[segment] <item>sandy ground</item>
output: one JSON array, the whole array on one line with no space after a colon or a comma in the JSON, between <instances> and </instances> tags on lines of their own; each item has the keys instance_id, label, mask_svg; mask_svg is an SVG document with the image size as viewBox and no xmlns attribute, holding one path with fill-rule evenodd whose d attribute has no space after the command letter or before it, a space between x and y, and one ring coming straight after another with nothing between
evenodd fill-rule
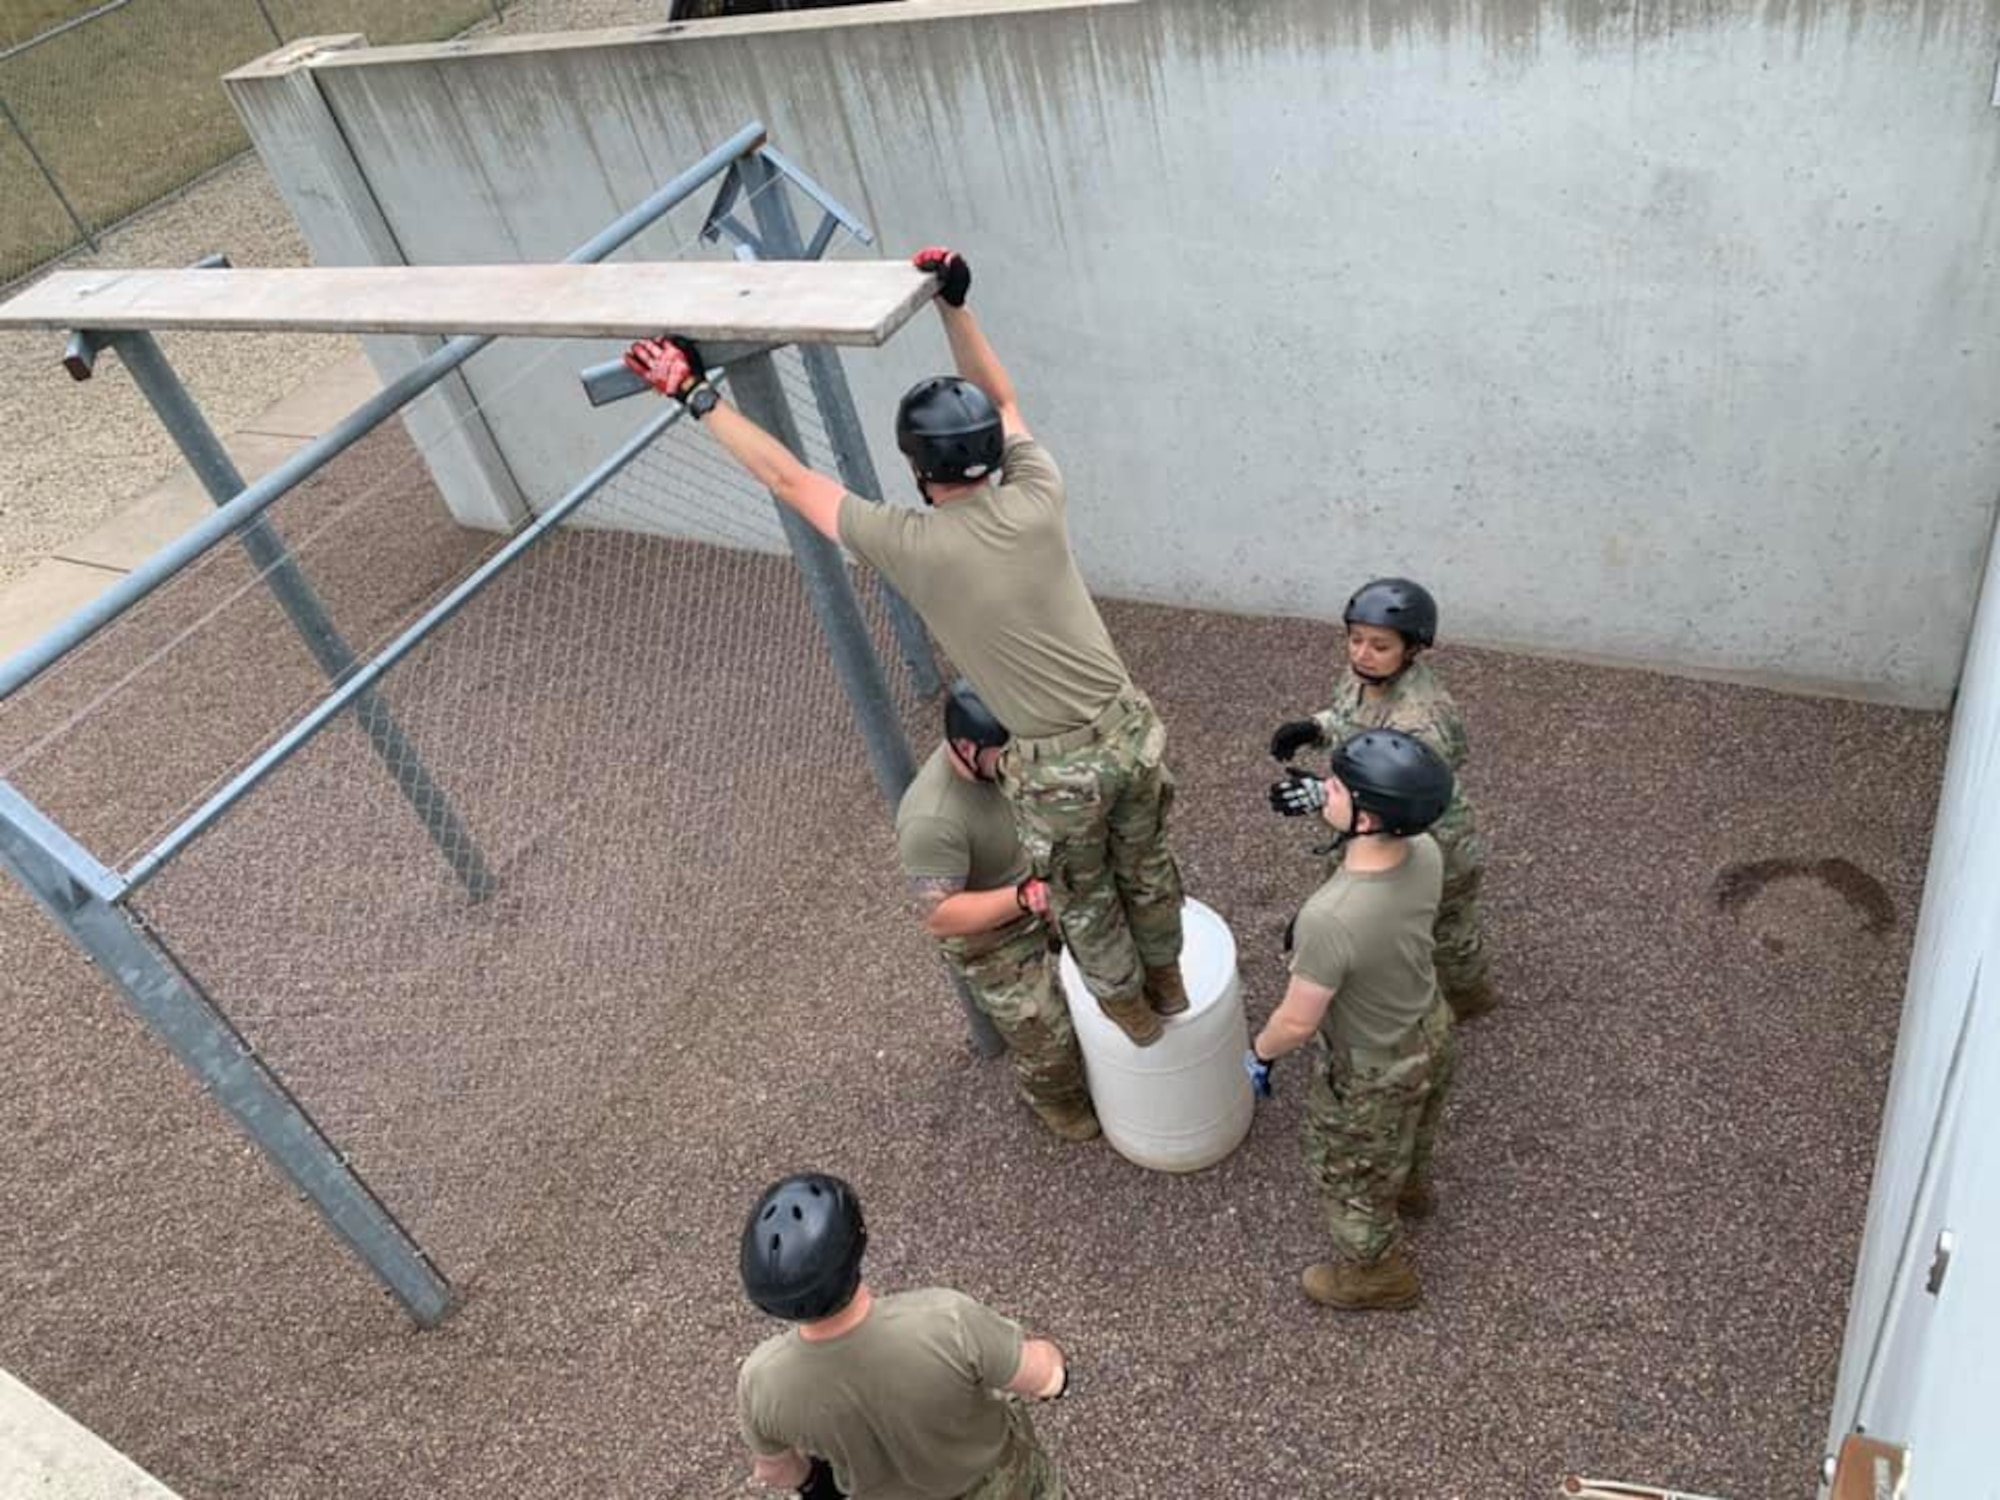
<instances>
[{"instance_id":1,"label":"sandy ground","mask_svg":"<svg viewBox=\"0 0 2000 1500\"><path fill-rule=\"evenodd\" d=\"M1566 1469L1673 1483L1739 1500L1806 1494L1817 1465L1946 734L1938 717L1456 649L1440 657L1475 732L1472 786L1495 849L1489 911L1503 1009L1472 1027L1440 1154L1440 1214L1414 1238L1428 1299L1408 1314L1347 1319L1310 1308L1295 1281L1322 1243L1296 1148L1303 1076L1284 1070L1245 1147L1217 1169L1181 1180L1140 1172L1103 1147L1059 1148L1011 1100L1003 1065L977 1062L901 895L885 818L795 586L781 562L605 533L566 535L389 680L388 698L505 882L498 898L469 906L354 730L334 729L144 891L137 905L451 1274L464 1301L444 1329L419 1334L18 894L0 894L12 1045L0 1059L0 1360L190 1496L718 1496L739 1491L729 1406L735 1362L768 1329L734 1288L734 1233L762 1183L804 1165L849 1175L870 1205L878 1286L947 1283L991 1300L1072 1348L1078 1390L1043 1423L1081 1496L1358 1494L1396 1500L1547 1494ZM1300 835L1262 808L1269 726L1323 699L1333 639L1320 625L1116 605L1112 627L1168 719L1183 787L1176 838L1191 889L1233 922L1253 1017L1281 988L1276 935L1311 878ZM313 682L269 615L217 616L236 669L195 692L177 653L50 745L35 743L228 590L224 562L9 714L0 756L102 851L125 853L244 753ZM426 524L386 546L369 505L429 514L390 433L286 518L353 636L375 638L468 563L477 544Z\"/></svg>"}]
</instances>

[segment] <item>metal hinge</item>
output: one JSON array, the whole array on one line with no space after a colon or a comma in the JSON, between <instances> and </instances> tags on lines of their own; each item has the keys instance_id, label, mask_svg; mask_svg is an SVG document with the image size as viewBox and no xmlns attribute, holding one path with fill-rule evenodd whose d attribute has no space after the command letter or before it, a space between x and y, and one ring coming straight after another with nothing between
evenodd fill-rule
<instances>
[{"instance_id":1,"label":"metal hinge","mask_svg":"<svg viewBox=\"0 0 2000 1500\"><path fill-rule=\"evenodd\" d=\"M1955 1236L1948 1228L1940 1231L1935 1244L1932 1260L1925 1285L1926 1293L1937 1296L1945 1280L1955 1247Z\"/></svg>"}]
</instances>

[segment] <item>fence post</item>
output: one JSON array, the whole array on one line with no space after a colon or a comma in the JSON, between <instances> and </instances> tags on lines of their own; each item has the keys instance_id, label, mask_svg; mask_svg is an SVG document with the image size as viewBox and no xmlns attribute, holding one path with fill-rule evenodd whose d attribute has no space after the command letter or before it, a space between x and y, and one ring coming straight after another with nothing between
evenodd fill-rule
<instances>
[{"instance_id":1,"label":"fence post","mask_svg":"<svg viewBox=\"0 0 2000 1500\"><path fill-rule=\"evenodd\" d=\"M791 509L772 500L864 741L878 786L893 809L916 773L887 684L839 550ZM729 383L744 413L798 456L805 451L785 395L782 379L767 353L736 360L729 368Z\"/></svg>"},{"instance_id":2,"label":"fence post","mask_svg":"<svg viewBox=\"0 0 2000 1500\"><path fill-rule=\"evenodd\" d=\"M867 702L848 692L866 734L892 735L900 755L899 776L893 791L883 787L893 810L914 774L909 751L888 699L879 663L865 632L838 549L782 505L777 508L810 586L815 571L827 571L853 617L850 629L872 675ZM816 400L825 419L843 481L857 493L881 495L840 364L830 350L802 350ZM803 258L805 251L781 174L754 152L738 168L768 259ZM941 685L926 629L907 602L883 579L891 620L916 684L929 696ZM770 428L796 455L804 452L784 404L782 386L767 355L731 365L730 384L744 399L745 413L755 416L749 398L757 383L744 384L745 366L760 366L768 373L783 428ZM996 1057L1006 1046L990 1018L976 1006L967 986L953 975L954 988L978 1056ZM836 629L821 617L831 643Z\"/></svg>"},{"instance_id":3,"label":"fence post","mask_svg":"<svg viewBox=\"0 0 2000 1500\"><path fill-rule=\"evenodd\" d=\"M838 353L823 345L801 345L801 357L832 448L840 478L849 490L865 498L880 500L883 494ZM759 154L753 153L738 164L739 178L757 224L764 258L777 260L809 258L787 195L783 175ZM889 622L918 695L929 698L943 686L927 630L915 611L886 578L880 581Z\"/></svg>"},{"instance_id":4,"label":"fence post","mask_svg":"<svg viewBox=\"0 0 2000 1500\"><path fill-rule=\"evenodd\" d=\"M118 902L122 883L6 782L0 780L0 865L4 865L73 943L91 958L155 1035L161 1039L422 1326L434 1326L451 1308L450 1284L362 1181L231 1023L156 940L149 941Z\"/></svg>"},{"instance_id":5,"label":"fence post","mask_svg":"<svg viewBox=\"0 0 2000 1500\"><path fill-rule=\"evenodd\" d=\"M94 251L100 248L92 232L69 199L52 170L37 148L31 136L4 98L0 95L0 116L15 133L83 241Z\"/></svg>"}]
</instances>

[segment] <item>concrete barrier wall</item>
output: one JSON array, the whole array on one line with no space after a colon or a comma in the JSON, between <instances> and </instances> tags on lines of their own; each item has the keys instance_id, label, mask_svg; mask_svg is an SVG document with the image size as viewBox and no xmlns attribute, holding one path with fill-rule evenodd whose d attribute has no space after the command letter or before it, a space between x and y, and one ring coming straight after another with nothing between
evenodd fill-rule
<instances>
[{"instance_id":1,"label":"concrete barrier wall","mask_svg":"<svg viewBox=\"0 0 2000 1500\"><path fill-rule=\"evenodd\" d=\"M2000 0L1823 5L1743 0L1599 7L1500 0L1435 6L1344 0L1141 0L978 7L924 0L839 13L333 56L311 72L397 245L413 264L554 257L748 118L867 218L892 254L944 240L974 260L976 303L1071 481L1077 550L1096 588L1117 596L1332 618L1352 585L1373 573L1410 572L1436 588L1450 637L1937 706L1955 683L2000 485L2000 342L1995 342L2000 116L1992 108ZM559 490L637 418L582 410L569 372L597 348L529 370L527 347L470 374L511 472L531 496ZM847 362L879 456L893 457L888 421L898 391L946 359L929 319L888 349ZM335 243L338 206L294 199L312 243ZM282 183L296 145L265 131L257 142Z\"/></svg>"}]
</instances>

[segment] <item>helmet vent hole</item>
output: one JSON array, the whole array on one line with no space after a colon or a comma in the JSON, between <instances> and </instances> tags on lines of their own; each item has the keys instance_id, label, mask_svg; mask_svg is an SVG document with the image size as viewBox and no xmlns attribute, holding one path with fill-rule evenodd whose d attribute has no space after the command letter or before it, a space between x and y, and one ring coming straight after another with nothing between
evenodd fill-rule
<instances>
[{"instance_id":1,"label":"helmet vent hole","mask_svg":"<svg viewBox=\"0 0 2000 1500\"><path fill-rule=\"evenodd\" d=\"M791 1212L795 1221L803 1221L803 1213L799 1206L793 1204Z\"/></svg>"}]
</instances>

